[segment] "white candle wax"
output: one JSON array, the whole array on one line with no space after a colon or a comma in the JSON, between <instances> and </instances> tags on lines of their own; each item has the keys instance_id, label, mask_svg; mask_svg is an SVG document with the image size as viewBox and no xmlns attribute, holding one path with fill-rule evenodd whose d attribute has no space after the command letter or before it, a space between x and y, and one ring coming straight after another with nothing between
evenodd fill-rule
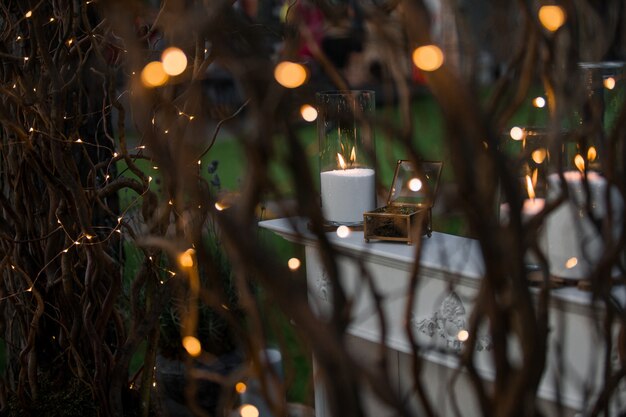
<instances>
[{"instance_id":1,"label":"white candle wax","mask_svg":"<svg viewBox=\"0 0 626 417\"><path fill-rule=\"evenodd\" d=\"M564 278L579 279L587 278L603 254L604 247L601 235L589 215L590 211L596 219L600 219L606 216L606 202L607 183L605 179L598 174L593 172L588 173L587 178L590 194L589 202L591 207L586 207L588 202L582 173L575 171L563 172L569 194L569 198L550 214L547 219L548 255L551 274ZM616 189L612 188L610 197L611 201L614 233L618 231L622 224L623 208L623 202ZM564 188L558 175L554 173L548 177L548 198L553 201L562 194Z\"/></svg>"},{"instance_id":2,"label":"white candle wax","mask_svg":"<svg viewBox=\"0 0 626 417\"><path fill-rule=\"evenodd\" d=\"M524 200L521 212L522 222L525 223L544 209L545 205L545 199L541 198L536 198L532 199L526 199ZM503 203L500 207L500 220L502 224L507 224L510 220L510 207L508 203ZM538 241L540 250L545 253L546 241L545 233L542 226L538 234ZM537 257L530 251L525 254L525 264L530 265L535 265L539 264Z\"/></svg>"},{"instance_id":3,"label":"white candle wax","mask_svg":"<svg viewBox=\"0 0 626 417\"><path fill-rule=\"evenodd\" d=\"M361 223L363 220L363 213L375 209L375 173L373 169L365 168L356 168L352 169L327 171L321 173L321 191L322 207L325 219L332 222L343 224Z\"/></svg>"},{"instance_id":4,"label":"white candle wax","mask_svg":"<svg viewBox=\"0 0 626 417\"><path fill-rule=\"evenodd\" d=\"M532 199L526 199L523 203L521 216L524 223L537 214L542 211L545 206L545 199L541 198L536 198ZM510 220L510 207L508 203L504 203L500 205L500 218L501 224L507 224Z\"/></svg>"}]
</instances>

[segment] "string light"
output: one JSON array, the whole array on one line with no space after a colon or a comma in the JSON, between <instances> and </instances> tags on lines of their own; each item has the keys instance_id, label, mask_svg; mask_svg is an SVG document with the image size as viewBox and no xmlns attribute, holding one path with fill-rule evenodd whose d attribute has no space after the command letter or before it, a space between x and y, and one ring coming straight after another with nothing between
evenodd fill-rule
<instances>
[{"instance_id":1,"label":"string light","mask_svg":"<svg viewBox=\"0 0 626 417\"><path fill-rule=\"evenodd\" d=\"M247 389L247 385L243 382L237 382L235 385L235 391L240 394L241 394L245 393Z\"/></svg>"},{"instance_id":2,"label":"string light","mask_svg":"<svg viewBox=\"0 0 626 417\"><path fill-rule=\"evenodd\" d=\"M32 17L33 13L32 10L30 10L26 12L25 17L25 18L29 18Z\"/></svg>"},{"instance_id":3,"label":"string light","mask_svg":"<svg viewBox=\"0 0 626 417\"><path fill-rule=\"evenodd\" d=\"M544 98L539 96L533 99L533 105L537 108L541 108L545 107L546 102Z\"/></svg>"},{"instance_id":4,"label":"string light","mask_svg":"<svg viewBox=\"0 0 626 417\"><path fill-rule=\"evenodd\" d=\"M462 342L463 342L467 341L469 337L469 333L467 330L463 329L459 331L457 335L457 339Z\"/></svg>"}]
</instances>

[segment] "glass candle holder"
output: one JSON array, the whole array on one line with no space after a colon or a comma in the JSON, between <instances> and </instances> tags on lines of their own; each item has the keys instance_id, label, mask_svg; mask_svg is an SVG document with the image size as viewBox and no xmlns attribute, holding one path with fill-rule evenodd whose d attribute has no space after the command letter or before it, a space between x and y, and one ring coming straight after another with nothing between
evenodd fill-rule
<instances>
[{"instance_id":1,"label":"glass candle holder","mask_svg":"<svg viewBox=\"0 0 626 417\"><path fill-rule=\"evenodd\" d=\"M362 225L364 212L370 211L376 208L375 180L375 140L372 120L375 107L375 93L371 91L328 91L317 94L320 180L320 186L322 210L326 222L333 226L345 225L352 226Z\"/></svg>"}]
</instances>

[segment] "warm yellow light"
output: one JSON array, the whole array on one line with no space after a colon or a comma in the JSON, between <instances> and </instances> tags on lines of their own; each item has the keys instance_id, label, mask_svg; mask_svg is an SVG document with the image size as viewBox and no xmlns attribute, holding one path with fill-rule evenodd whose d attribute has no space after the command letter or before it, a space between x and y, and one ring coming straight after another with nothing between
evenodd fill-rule
<instances>
[{"instance_id":1,"label":"warm yellow light","mask_svg":"<svg viewBox=\"0 0 626 417\"><path fill-rule=\"evenodd\" d=\"M467 330L463 329L459 331L457 335L457 339L462 342L463 342L467 341L469 337L469 333Z\"/></svg>"},{"instance_id":2,"label":"warm yellow light","mask_svg":"<svg viewBox=\"0 0 626 417\"><path fill-rule=\"evenodd\" d=\"M350 230L347 226L343 225L337 228L336 233L339 238L347 238L350 234Z\"/></svg>"},{"instance_id":3,"label":"warm yellow light","mask_svg":"<svg viewBox=\"0 0 626 417\"><path fill-rule=\"evenodd\" d=\"M421 180L417 178L413 178L408 182L408 186L410 190L415 192L419 191L422 187L422 185L423 185Z\"/></svg>"},{"instance_id":4,"label":"warm yellow light","mask_svg":"<svg viewBox=\"0 0 626 417\"><path fill-rule=\"evenodd\" d=\"M535 193L531 177L528 175L526 175L526 182L527 192L530 199L534 199L535 197Z\"/></svg>"},{"instance_id":5,"label":"warm yellow light","mask_svg":"<svg viewBox=\"0 0 626 417\"><path fill-rule=\"evenodd\" d=\"M567 269L571 269L575 267L577 265L578 261L576 257L571 257L566 261L565 265Z\"/></svg>"},{"instance_id":6,"label":"warm yellow light","mask_svg":"<svg viewBox=\"0 0 626 417\"><path fill-rule=\"evenodd\" d=\"M303 119L308 122L312 122L316 120L318 115L318 113L316 109L312 106L308 104L304 104L300 109L300 112Z\"/></svg>"},{"instance_id":7,"label":"warm yellow light","mask_svg":"<svg viewBox=\"0 0 626 417\"><path fill-rule=\"evenodd\" d=\"M180 49L175 47L171 47L164 50L161 56L163 67L165 73L171 76L175 76L179 75L184 72L187 66L188 61L186 56L184 52Z\"/></svg>"},{"instance_id":8,"label":"warm yellow light","mask_svg":"<svg viewBox=\"0 0 626 417\"><path fill-rule=\"evenodd\" d=\"M546 102L544 98L539 96L534 99L533 100L533 105L538 108L542 108L545 107Z\"/></svg>"},{"instance_id":9,"label":"warm yellow light","mask_svg":"<svg viewBox=\"0 0 626 417\"><path fill-rule=\"evenodd\" d=\"M308 73L305 67L300 64L288 61L281 61L276 67L274 71L274 77L278 83L287 88L296 88L304 84L308 77Z\"/></svg>"},{"instance_id":10,"label":"warm yellow light","mask_svg":"<svg viewBox=\"0 0 626 417\"><path fill-rule=\"evenodd\" d=\"M215 209L219 211L222 211L230 207L230 206L228 203L224 202L216 202L214 205Z\"/></svg>"},{"instance_id":11,"label":"warm yellow light","mask_svg":"<svg viewBox=\"0 0 626 417\"><path fill-rule=\"evenodd\" d=\"M545 148L538 148L532 152L531 156L533 160L536 164L540 164L543 163L547 155L547 152Z\"/></svg>"},{"instance_id":12,"label":"warm yellow light","mask_svg":"<svg viewBox=\"0 0 626 417\"><path fill-rule=\"evenodd\" d=\"M199 340L195 337L191 336L187 336L183 338L182 342L183 346L190 356L196 357L200 355L202 349L201 348L201 344Z\"/></svg>"},{"instance_id":13,"label":"warm yellow light","mask_svg":"<svg viewBox=\"0 0 626 417\"><path fill-rule=\"evenodd\" d=\"M288 266L290 270L294 271L300 268L301 264L301 261L297 258L293 257L288 260Z\"/></svg>"},{"instance_id":14,"label":"warm yellow light","mask_svg":"<svg viewBox=\"0 0 626 417\"><path fill-rule=\"evenodd\" d=\"M339 167L344 170L347 168L347 165L343 157L340 153L337 153L337 156Z\"/></svg>"},{"instance_id":15,"label":"warm yellow light","mask_svg":"<svg viewBox=\"0 0 626 417\"><path fill-rule=\"evenodd\" d=\"M26 12L25 17L25 18L29 18L32 17L33 13L32 10L30 10Z\"/></svg>"},{"instance_id":16,"label":"warm yellow light","mask_svg":"<svg viewBox=\"0 0 626 417\"><path fill-rule=\"evenodd\" d=\"M259 417L259 412L257 408L253 405L249 404L245 404L240 407L239 412L241 416L242 417Z\"/></svg>"},{"instance_id":17,"label":"warm yellow light","mask_svg":"<svg viewBox=\"0 0 626 417\"><path fill-rule=\"evenodd\" d=\"M145 87L152 88L164 85L168 81L169 77L165 71L161 62L157 61L152 61L146 65L143 69L141 73L141 80Z\"/></svg>"},{"instance_id":18,"label":"warm yellow light","mask_svg":"<svg viewBox=\"0 0 626 417\"><path fill-rule=\"evenodd\" d=\"M193 267L194 263L194 258L195 250L191 248L185 251L179 255L178 261L181 267L185 268L189 268Z\"/></svg>"},{"instance_id":19,"label":"warm yellow light","mask_svg":"<svg viewBox=\"0 0 626 417\"><path fill-rule=\"evenodd\" d=\"M603 83L605 87L606 88L610 90L614 89L616 84L616 82L615 78L611 77L607 77L609 78L604 79Z\"/></svg>"},{"instance_id":20,"label":"warm yellow light","mask_svg":"<svg viewBox=\"0 0 626 417\"><path fill-rule=\"evenodd\" d=\"M516 127L511 128L510 133L509 131L510 137L514 140L519 140L523 139L524 135L524 132L522 128L516 126Z\"/></svg>"},{"instance_id":21,"label":"warm yellow light","mask_svg":"<svg viewBox=\"0 0 626 417\"><path fill-rule=\"evenodd\" d=\"M243 382L237 382L235 386L235 391L240 394L241 394L245 393L247 389L247 385Z\"/></svg>"},{"instance_id":22,"label":"warm yellow light","mask_svg":"<svg viewBox=\"0 0 626 417\"><path fill-rule=\"evenodd\" d=\"M543 5L539 10L538 14L539 20L544 27L548 30L552 32L556 31L565 23L566 19L566 15L564 10L562 7L555 5Z\"/></svg>"},{"instance_id":23,"label":"warm yellow light","mask_svg":"<svg viewBox=\"0 0 626 417\"><path fill-rule=\"evenodd\" d=\"M413 52L412 57L413 62L420 70L429 72L437 70L443 65L444 59L444 54L440 48L434 45L427 45L416 48Z\"/></svg>"},{"instance_id":24,"label":"warm yellow light","mask_svg":"<svg viewBox=\"0 0 626 417\"><path fill-rule=\"evenodd\" d=\"M597 157L597 151L595 147L593 146L592 146L588 149L587 156L588 161L594 161Z\"/></svg>"},{"instance_id":25,"label":"warm yellow light","mask_svg":"<svg viewBox=\"0 0 626 417\"><path fill-rule=\"evenodd\" d=\"M583 172L585 168L585 161L581 154L577 154L574 159L574 163L576 167L577 167L579 171Z\"/></svg>"}]
</instances>

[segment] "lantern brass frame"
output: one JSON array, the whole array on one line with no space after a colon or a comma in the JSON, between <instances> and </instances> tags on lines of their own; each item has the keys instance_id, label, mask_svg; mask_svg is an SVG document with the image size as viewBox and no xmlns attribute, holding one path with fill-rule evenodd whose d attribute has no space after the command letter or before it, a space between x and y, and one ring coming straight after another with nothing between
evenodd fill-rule
<instances>
[{"instance_id":1,"label":"lantern brass frame","mask_svg":"<svg viewBox=\"0 0 626 417\"><path fill-rule=\"evenodd\" d=\"M437 168L434 186L430 190L427 201L422 203L408 203L394 200L394 186L398 177L400 169L403 164L413 164L407 160L398 160L388 198L387 205L364 213L363 229L365 241L376 240L405 242L410 245L414 243L417 237L425 235L432 237L432 209L438 186L443 163L438 161L423 161L418 164L423 166L429 164Z\"/></svg>"}]
</instances>

